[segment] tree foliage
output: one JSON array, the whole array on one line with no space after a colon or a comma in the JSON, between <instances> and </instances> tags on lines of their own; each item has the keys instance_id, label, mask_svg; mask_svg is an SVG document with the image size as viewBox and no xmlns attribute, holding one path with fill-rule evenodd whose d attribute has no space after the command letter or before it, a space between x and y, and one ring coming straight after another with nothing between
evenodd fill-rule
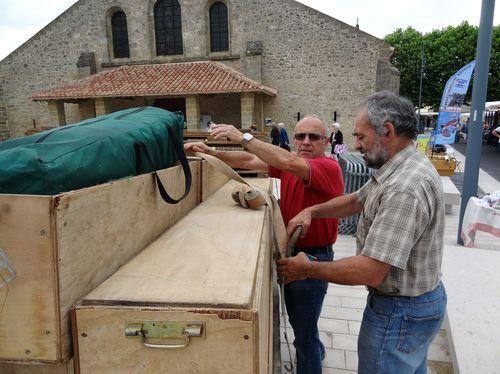
<instances>
[{"instance_id":1,"label":"tree foliage","mask_svg":"<svg viewBox=\"0 0 500 374\"><path fill-rule=\"evenodd\" d=\"M475 59L478 32L478 28L465 22L457 26L453 26L423 34L410 27L404 30L399 28L383 39L396 49L390 61L401 72L400 83L400 93L408 97L416 104L418 103L422 46L425 51L425 65L423 77L422 106L431 106L435 109L438 109L442 94L447 80L463 66ZM488 82L487 101L500 100L500 26L495 26L493 30L493 34ZM470 104L472 89L472 79L465 101Z\"/></svg>"}]
</instances>

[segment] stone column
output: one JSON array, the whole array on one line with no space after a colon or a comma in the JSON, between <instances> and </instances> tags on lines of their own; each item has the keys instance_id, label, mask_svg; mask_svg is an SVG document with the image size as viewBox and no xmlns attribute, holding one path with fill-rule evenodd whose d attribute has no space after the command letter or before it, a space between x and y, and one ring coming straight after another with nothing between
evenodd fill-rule
<instances>
[{"instance_id":1,"label":"stone column","mask_svg":"<svg viewBox=\"0 0 500 374\"><path fill-rule=\"evenodd\" d=\"M186 120L188 129L200 129L200 107L199 96L192 95L186 97Z\"/></svg>"},{"instance_id":2,"label":"stone column","mask_svg":"<svg viewBox=\"0 0 500 374\"><path fill-rule=\"evenodd\" d=\"M0 140L5 139L10 137L10 133L7 120L7 110L4 102L3 95L3 88L1 82L0 85Z\"/></svg>"},{"instance_id":3,"label":"stone column","mask_svg":"<svg viewBox=\"0 0 500 374\"><path fill-rule=\"evenodd\" d=\"M255 119L254 116L254 110L255 104L254 97L254 93L241 93L241 129L247 129L253 124Z\"/></svg>"},{"instance_id":4,"label":"stone column","mask_svg":"<svg viewBox=\"0 0 500 374\"><path fill-rule=\"evenodd\" d=\"M79 111L80 121L90 118L92 118L96 117L96 111L95 104L94 100L89 99L82 102L78 103Z\"/></svg>"},{"instance_id":5,"label":"stone column","mask_svg":"<svg viewBox=\"0 0 500 374\"><path fill-rule=\"evenodd\" d=\"M111 110L110 99L106 98L96 98L95 101L95 115L98 116L106 114L111 113Z\"/></svg>"},{"instance_id":6,"label":"stone column","mask_svg":"<svg viewBox=\"0 0 500 374\"><path fill-rule=\"evenodd\" d=\"M67 124L64 106L64 102L60 100L49 100L48 103L49 114L50 126L54 126L58 125L58 126Z\"/></svg>"}]
</instances>

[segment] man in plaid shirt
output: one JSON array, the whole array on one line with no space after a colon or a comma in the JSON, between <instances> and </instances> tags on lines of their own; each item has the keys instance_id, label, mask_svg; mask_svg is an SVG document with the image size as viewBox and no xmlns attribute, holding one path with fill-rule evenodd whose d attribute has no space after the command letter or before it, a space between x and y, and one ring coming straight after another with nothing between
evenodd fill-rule
<instances>
[{"instance_id":1,"label":"man in plaid shirt","mask_svg":"<svg viewBox=\"0 0 500 374\"><path fill-rule=\"evenodd\" d=\"M341 218L360 213L356 237L357 255L329 263L311 262L303 253L278 262L278 271L286 283L299 279L313 278L346 285L366 285L369 291L358 341L358 373L426 373L426 360L429 345L441 327L446 305L446 293L441 280L441 265L443 249L444 219L443 191L439 176L427 157L417 151L414 144L418 130L414 107L411 102L390 92L381 92L368 97L362 105L356 118L353 135L356 139L356 149L362 153L367 166L378 169L374 176L360 190L305 209L290 221L287 230L289 234L300 224L306 233L312 218L332 217Z\"/></svg>"}]
</instances>

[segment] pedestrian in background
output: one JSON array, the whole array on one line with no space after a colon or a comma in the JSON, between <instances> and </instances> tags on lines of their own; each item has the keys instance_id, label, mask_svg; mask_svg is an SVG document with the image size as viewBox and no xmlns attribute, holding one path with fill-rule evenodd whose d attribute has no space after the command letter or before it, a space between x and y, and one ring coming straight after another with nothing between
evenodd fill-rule
<instances>
[{"instance_id":1,"label":"pedestrian in background","mask_svg":"<svg viewBox=\"0 0 500 374\"><path fill-rule=\"evenodd\" d=\"M288 151L290 151L288 134L287 133L284 123L279 123L278 125L280 133L279 140L280 138L279 146L284 149Z\"/></svg>"}]
</instances>

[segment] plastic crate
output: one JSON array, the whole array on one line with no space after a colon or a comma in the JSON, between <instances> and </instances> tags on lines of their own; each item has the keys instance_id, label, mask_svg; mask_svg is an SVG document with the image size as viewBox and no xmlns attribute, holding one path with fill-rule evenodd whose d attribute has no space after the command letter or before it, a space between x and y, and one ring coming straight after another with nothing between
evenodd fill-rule
<instances>
[{"instance_id":1,"label":"plastic crate","mask_svg":"<svg viewBox=\"0 0 500 374\"><path fill-rule=\"evenodd\" d=\"M342 172L345 186L344 193L349 194L358 190L368 181L375 172L375 170L367 167L364 162L361 154L345 153L339 155L338 161L340 165ZM352 235L356 233L359 214L357 214L350 217L342 218L339 223L338 233L345 235Z\"/></svg>"}]
</instances>

